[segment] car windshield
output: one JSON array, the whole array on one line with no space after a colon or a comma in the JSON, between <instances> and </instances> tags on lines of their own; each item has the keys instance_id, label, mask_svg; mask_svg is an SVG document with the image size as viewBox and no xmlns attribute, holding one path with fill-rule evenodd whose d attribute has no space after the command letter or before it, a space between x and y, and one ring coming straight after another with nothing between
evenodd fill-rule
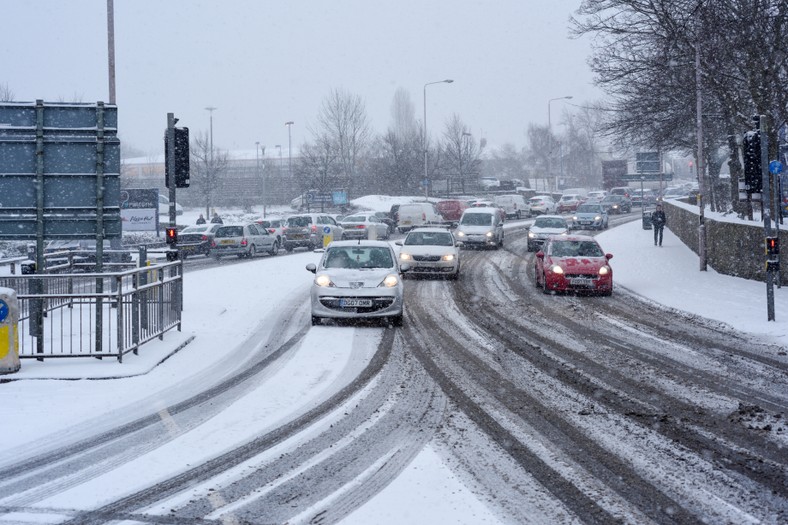
<instances>
[{"instance_id":1,"label":"car windshield","mask_svg":"<svg viewBox=\"0 0 788 525\"><path fill-rule=\"evenodd\" d=\"M478 226L487 226L492 224L493 215L485 213L466 213L461 220L461 225Z\"/></svg>"},{"instance_id":2,"label":"car windshield","mask_svg":"<svg viewBox=\"0 0 788 525\"><path fill-rule=\"evenodd\" d=\"M287 222L288 227L307 227L311 225L312 221L311 217L307 216L297 216L295 217L290 217Z\"/></svg>"},{"instance_id":3,"label":"car windshield","mask_svg":"<svg viewBox=\"0 0 788 525\"><path fill-rule=\"evenodd\" d=\"M535 227L546 228L566 228L566 223L565 219L560 218L546 217L540 217L535 220L534 225Z\"/></svg>"},{"instance_id":4,"label":"car windshield","mask_svg":"<svg viewBox=\"0 0 788 525\"><path fill-rule=\"evenodd\" d=\"M550 254L557 257L603 257L604 253L597 243L593 241L579 241L564 240L560 241L554 241L551 245Z\"/></svg>"},{"instance_id":5,"label":"car windshield","mask_svg":"<svg viewBox=\"0 0 788 525\"><path fill-rule=\"evenodd\" d=\"M243 237L243 226L225 226L217 230L215 237L219 238L234 237Z\"/></svg>"},{"instance_id":6,"label":"car windshield","mask_svg":"<svg viewBox=\"0 0 788 525\"><path fill-rule=\"evenodd\" d=\"M445 232L412 232L405 238L404 245L410 245L408 246L419 245L426 245L449 246L453 245L451 233Z\"/></svg>"},{"instance_id":7,"label":"car windshield","mask_svg":"<svg viewBox=\"0 0 788 525\"><path fill-rule=\"evenodd\" d=\"M368 246L344 246L340 247L330 247L327 252L324 259L324 268L357 269L388 268L393 268L393 259L388 248L376 246L372 247Z\"/></svg>"},{"instance_id":8,"label":"car windshield","mask_svg":"<svg viewBox=\"0 0 788 525\"><path fill-rule=\"evenodd\" d=\"M593 205L583 204L585 205L580 205L577 209L577 213L598 213L602 211L602 210L601 206L597 205Z\"/></svg>"}]
</instances>

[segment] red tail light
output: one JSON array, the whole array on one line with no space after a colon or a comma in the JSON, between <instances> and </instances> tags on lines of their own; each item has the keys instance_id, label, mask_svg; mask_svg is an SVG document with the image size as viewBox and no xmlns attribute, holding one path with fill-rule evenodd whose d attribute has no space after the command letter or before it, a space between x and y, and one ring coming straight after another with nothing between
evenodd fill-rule
<instances>
[{"instance_id":1,"label":"red tail light","mask_svg":"<svg viewBox=\"0 0 788 525\"><path fill-rule=\"evenodd\" d=\"M312 233L317 233L317 225L312 224L311 229Z\"/></svg>"},{"instance_id":2,"label":"red tail light","mask_svg":"<svg viewBox=\"0 0 788 525\"><path fill-rule=\"evenodd\" d=\"M218 245L216 243L215 241L215 240L211 242L211 247L214 248Z\"/></svg>"},{"instance_id":3,"label":"red tail light","mask_svg":"<svg viewBox=\"0 0 788 525\"><path fill-rule=\"evenodd\" d=\"M275 233L275 228L270 228L269 227L268 232L272 234Z\"/></svg>"},{"instance_id":4,"label":"red tail light","mask_svg":"<svg viewBox=\"0 0 788 525\"><path fill-rule=\"evenodd\" d=\"M366 226L362 224L360 225L355 226L359 229L364 229L365 227Z\"/></svg>"},{"instance_id":5,"label":"red tail light","mask_svg":"<svg viewBox=\"0 0 788 525\"><path fill-rule=\"evenodd\" d=\"M240 243L241 246L247 246L248 242L246 238L243 238Z\"/></svg>"},{"instance_id":6,"label":"red tail light","mask_svg":"<svg viewBox=\"0 0 788 525\"><path fill-rule=\"evenodd\" d=\"M202 235L201 237L201 241L205 241L209 240L208 236L206 235Z\"/></svg>"},{"instance_id":7,"label":"red tail light","mask_svg":"<svg viewBox=\"0 0 788 525\"><path fill-rule=\"evenodd\" d=\"M426 221L426 213L422 213L422 220Z\"/></svg>"}]
</instances>

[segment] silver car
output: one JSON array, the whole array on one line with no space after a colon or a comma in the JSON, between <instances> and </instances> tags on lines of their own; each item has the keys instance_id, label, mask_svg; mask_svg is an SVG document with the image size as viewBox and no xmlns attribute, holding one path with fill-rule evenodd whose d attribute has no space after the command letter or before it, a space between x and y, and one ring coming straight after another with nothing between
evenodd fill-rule
<instances>
[{"instance_id":1,"label":"silver car","mask_svg":"<svg viewBox=\"0 0 788 525\"><path fill-rule=\"evenodd\" d=\"M223 255L236 255L240 257L253 257L259 252L267 252L271 255L277 255L279 244L275 237L269 234L265 229L254 223L232 225L223 225L215 231L211 250L211 255L218 259Z\"/></svg>"},{"instance_id":2,"label":"silver car","mask_svg":"<svg viewBox=\"0 0 788 525\"><path fill-rule=\"evenodd\" d=\"M595 203L585 203L579 205L572 218L572 227L575 229L586 229L584 230L597 229L601 230L608 228L609 217L607 212L601 204Z\"/></svg>"},{"instance_id":3,"label":"silver car","mask_svg":"<svg viewBox=\"0 0 788 525\"><path fill-rule=\"evenodd\" d=\"M478 246L481 247L492 247L497 249L503 246L504 237L502 212L498 208L486 207L473 207L465 210L460 220L455 233L456 238L462 247Z\"/></svg>"},{"instance_id":4,"label":"silver car","mask_svg":"<svg viewBox=\"0 0 788 525\"><path fill-rule=\"evenodd\" d=\"M399 256L400 262L412 265L407 275L442 276L455 280L459 278L460 272L460 253L454 237L451 232L444 228L417 228L410 231L402 242L398 241L396 244L402 246Z\"/></svg>"},{"instance_id":5,"label":"silver car","mask_svg":"<svg viewBox=\"0 0 788 525\"><path fill-rule=\"evenodd\" d=\"M527 251L535 251L543 245L550 236L557 235L564 235L568 234L569 228L566 218L560 215L541 215L535 219L534 223L528 230Z\"/></svg>"},{"instance_id":6,"label":"silver car","mask_svg":"<svg viewBox=\"0 0 788 525\"><path fill-rule=\"evenodd\" d=\"M308 213L292 216L288 218L284 232L284 248L289 252L298 247L305 247L311 250L324 246L324 236L334 239L341 239L344 231L342 227L330 215L323 213Z\"/></svg>"},{"instance_id":7,"label":"silver car","mask_svg":"<svg viewBox=\"0 0 788 525\"><path fill-rule=\"evenodd\" d=\"M327 248L318 265L310 263L305 268L316 275L311 290L311 307L312 325L321 324L323 318L388 318L394 326L402 326L404 310L402 278L395 254L390 244L384 241L361 240L357 241L334 241ZM403 264L402 271L406 271L409 267Z\"/></svg>"},{"instance_id":8,"label":"silver car","mask_svg":"<svg viewBox=\"0 0 788 525\"><path fill-rule=\"evenodd\" d=\"M389 239L389 226L380 219L373 211L369 213L360 213L349 215L341 219L339 222L343 229L342 239L348 240L351 239Z\"/></svg>"}]
</instances>

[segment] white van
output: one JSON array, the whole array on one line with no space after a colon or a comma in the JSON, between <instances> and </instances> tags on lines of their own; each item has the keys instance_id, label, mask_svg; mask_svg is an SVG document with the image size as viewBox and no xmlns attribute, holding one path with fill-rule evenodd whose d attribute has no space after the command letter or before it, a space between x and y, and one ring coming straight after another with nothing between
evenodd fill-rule
<instances>
[{"instance_id":1,"label":"white van","mask_svg":"<svg viewBox=\"0 0 788 525\"><path fill-rule=\"evenodd\" d=\"M442 216L438 211L434 203L428 202L420 202L416 203L404 204L399 207L398 216L397 228L399 232L404 233L416 227L428 225L436 225L443 224L444 221Z\"/></svg>"},{"instance_id":2,"label":"white van","mask_svg":"<svg viewBox=\"0 0 788 525\"><path fill-rule=\"evenodd\" d=\"M494 201L495 205L501 208L505 211L507 218L514 218L521 219L530 215L530 207L522 195L516 194L509 195L499 195L494 197Z\"/></svg>"}]
</instances>

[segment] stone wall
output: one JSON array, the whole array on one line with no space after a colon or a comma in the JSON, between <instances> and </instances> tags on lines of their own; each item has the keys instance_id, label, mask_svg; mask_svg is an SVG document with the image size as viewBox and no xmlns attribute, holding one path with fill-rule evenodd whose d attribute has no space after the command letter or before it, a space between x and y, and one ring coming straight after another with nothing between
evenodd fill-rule
<instances>
[{"instance_id":1,"label":"stone wall","mask_svg":"<svg viewBox=\"0 0 788 525\"><path fill-rule=\"evenodd\" d=\"M765 265L766 260L763 223L759 222L743 223L714 220L705 216L707 265L719 273L754 280L765 282L766 278ZM665 201L663 206L667 219L667 227L682 240L682 242L697 254L699 246L698 235L699 218L697 207L679 202ZM788 232L780 229L780 243L784 250L788 249ZM780 274L782 285L788 285L788 271L783 270ZM781 268L785 268L784 262Z\"/></svg>"}]
</instances>

